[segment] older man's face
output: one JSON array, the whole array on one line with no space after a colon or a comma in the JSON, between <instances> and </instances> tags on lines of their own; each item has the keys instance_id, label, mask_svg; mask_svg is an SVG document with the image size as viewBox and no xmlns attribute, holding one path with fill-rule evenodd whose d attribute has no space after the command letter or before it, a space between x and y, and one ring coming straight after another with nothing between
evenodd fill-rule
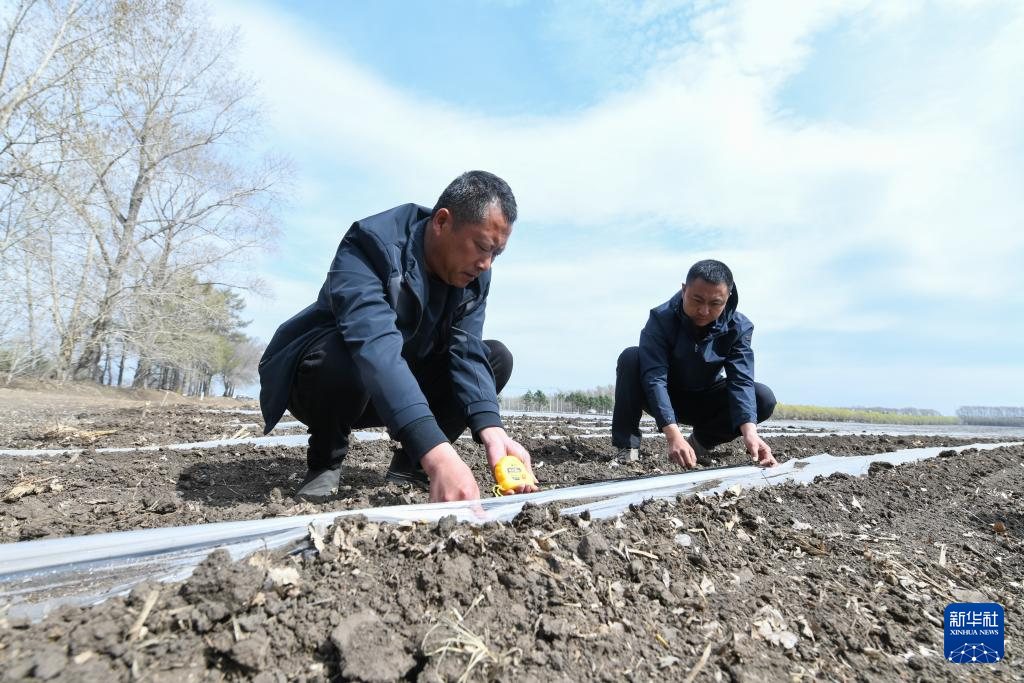
<instances>
[{"instance_id":1,"label":"older man's face","mask_svg":"<svg viewBox=\"0 0 1024 683\"><path fill-rule=\"evenodd\" d=\"M504 250L512 230L498 205L492 203L485 214L483 221L476 223L466 223L456 226L450 213L445 209L440 209L427 226L432 235L427 244L427 256L428 264L434 275L452 286L464 288L490 268L495 258Z\"/></svg>"}]
</instances>

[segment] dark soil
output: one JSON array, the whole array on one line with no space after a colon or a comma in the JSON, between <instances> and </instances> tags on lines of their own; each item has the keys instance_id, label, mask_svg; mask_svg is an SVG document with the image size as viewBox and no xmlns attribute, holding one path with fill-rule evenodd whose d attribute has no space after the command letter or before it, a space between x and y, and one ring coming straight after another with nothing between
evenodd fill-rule
<instances>
[{"instance_id":1,"label":"dark soil","mask_svg":"<svg viewBox=\"0 0 1024 683\"><path fill-rule=\"evenodd\" d=\"M893 468L875 467L868 478L834 475L809 486L789 485L734 494L645 504L609 521L560 517L554 508L527 508L511 524L459 525L449 518L437 524L393 526L346 518L327 532L322 552L260 556L234 564L222 553L213 554L186 583L138 585L131 595L88 608L63 607L35 625L0 617L0 679L89 681L324 680L545 680L849 681L1022 680L1024 506L1021 502L1024 447L956 454ZM27 482L34 490L0 505L0 532L4 541L423 501L427 494L383 481L393 444L382 441L354 443L337 499L316 506L290 498L305 469L302 448L221 447L192 452L171 450L36 458L0 457L0 496ZM657 439L645 439L641 462L623 468L612 463L610 438L551 440L550 426L514 418L507 426L531 451L544 486L672 471ZM943 659L943 610L949 602L1001 603L1006 613L1006 658L998 665L954 665ZM943 437L789 436L768 439L780 460L826 452L839 456L963 442ZM125 436L161 442L208 439L163 431L137 412L118 423ZM457 445L485 489L489 479L480 447L465 439ZM718 464L746 463L739 441L716 451ZM175 424L187 424L189 410L174 406Z\"/></svg>"},{"instance_id":2,"label":"dark soil","mask_svg":"<svg viewBox=\"0 0 1024 683\"><path fill-rule=\"evenodd\" d=\"M204 409L191 405L173 405L164 407L138 407L68 413L38 414L26 423L11 424L0 430L0 449L71 449L144 446L194 442L262 435L263 422L261 416L224 409Z\"/></svg>"},{"instance_id":3,"label":"dark soil","mask_svg":"<svg viewBox=\"0 0 1024 683\"><path fill-rule=\"evenodd\" d=\"M60 448L146 445L132 441L141 437L148 443L170 444L176 441L169 438L175 428L165 432L165 423L203 423L204 417L210 420L208 438L216 438L222 434L216 427L232 422L260 422L257 415L238 414L243 410L254 411L259 405L253 400L211 397L202 400L163 391L99 386L92 382L57 382L22 378L0 388L0 449L17 448ZM115 430L114 434L102 433Z\"/></svg>"},{"instance_id":4,"label":"dark soil","mask_svg":"<svg viewBox=\"0 0 1024 683\"><path fill-rule=\"evenodd\" d=\"M384 478L396 442L354 440L342 472L342 485L335 499L318 504L292 499L305 473L304 448L264 447L249 444L192 450L161 449L153 451L99 453L94 450L44 457L0 456L0 542L299 514L428 501L427 493L413 487L389 483ZM608 437L584 439L575 436L554 441L531 436L537 429L521 420L512 420L507 428L531 452L537 477L544 486L562 486L625 477L679 471L662 453L664 440L644 439L641 462L621 466L610 461L615 452ZM787 436L767 439L780 461L825 452L838 456L876 453L926 445L958 445L967 441L942 437L814 436ZM492 481L481 448L468 439L458 441L457 449L476 474L485 496ZM149 425L188 424L187 414L175 422L151 419L136 412L136 420L124 420L121 410L107 423L119 420L126 437L144 439ZM718 448L708 466L748 463L739 440ZM197 425L208 416L199 414Z\"/></svg>"},{"instance_id":5,"label":"dark soil","mask_svg":"<svg viewBox=\"0 0 1024 683\"><path fill-rule=\"evenodd\" d=\"M386 526L349 518L328 531L324 552L254 558L235 565L220 553L210 557L184 585L139 585L127 599L114 599L92 609L64 608L37 625L8 622L0 632L3 681L33 676L61 680L455 680L468 671L473 680L681 679L696 669L698 681L825 680L854 681L1019 680L1024 659L1016 646L1024 636L1020 615L1024 512L1017 494L1024 451L1020 447L944 458L875 472L870 478L831 477L809 487L787 486L748 493L643 505L614 520L568 519L547 508L528 508L511 523L472 527L444 520L435 525ZM943 660L941 618L946 603L994 600L1007 610L1007 657L998 665L954 665ZM153 602L139 628L135 627L150 595Z\"/></svg>"}]
</instances>

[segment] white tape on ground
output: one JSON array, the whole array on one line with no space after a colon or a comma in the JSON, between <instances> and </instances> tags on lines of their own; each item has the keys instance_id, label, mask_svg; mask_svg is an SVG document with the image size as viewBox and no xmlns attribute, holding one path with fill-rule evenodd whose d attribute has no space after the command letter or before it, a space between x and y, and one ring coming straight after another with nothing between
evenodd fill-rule
<instances>
[{"instance_id":1,"label":"white tape on ground","mask_svg":"<svg viewBox=\"0 0 1024 683\"><path fill-rule=\"evenodd\" d=\"M308 434L238 438L174 444L127 447L111 447L94 449L96 453L123 453L143 451L154 451L162 449L187 450L241 445L298 447L307 445ZM8 449L0 450L0 456L27 456L31 457L52 456L85 452L83 448L69 448L67 449ZM355 431L350 436L359 441L390 440L386 432Z\"/></svg>"},{"instance_id":2,"label":"white tape on ground","mask_svg":"<svg viewBox=\"0 0 1024 683\"><path fill-rule=\"evenodd\" d=\"M434 522L449 514L461 521L476 524L513 519L525 503L542 504L554 502L582 501L577 505L562 510L562 514L578 514L586 509L596 518L618 515L631 504L651 499L669 499L688 494L709 494L735 486L750 487L774 485L789 481L810 483L815 477L840 472L862 476L873 462L882 461L896 465L937 456L945 447L907 449L878 455L836 457L826 454L788 461L773 469L744 466L682 472L675 474L595 483L522 495L473 501L384 507L296 516L122 532L13 543L0 545L0 601L8 605L10 615L40 618L50 609L62 603L90 604L126 591L143 580L181 580L189 575L193 567L215 549L226 548L236 560L260 549L275 549L304 541L310 523L322 529L341 516L362 515L375 522ZM1023 444L1016 442L961 446L950 450L990 449Z\"/></svg>"},{"instance_id":3,"label":"white tape on ground","mask_svg":"<svg viewBox=\"0 0 1024 683\"><path fill-rule=\"evenodd\" d=\"M855 436L862 435L858 432L848 431L816 432L790 432L776 433L760 431L759 433L762 437L769 438L797 436L824 437L847 436ZM598 434L590 433L588 434L576 434L568 436L564 435L554 435L536 434L534 438L542 438L556 441L574 438L583 439L609 438L609 433L604 433ZM643 438L666 438L663 433L641 430Z\"/></svg>"}]
</instances>

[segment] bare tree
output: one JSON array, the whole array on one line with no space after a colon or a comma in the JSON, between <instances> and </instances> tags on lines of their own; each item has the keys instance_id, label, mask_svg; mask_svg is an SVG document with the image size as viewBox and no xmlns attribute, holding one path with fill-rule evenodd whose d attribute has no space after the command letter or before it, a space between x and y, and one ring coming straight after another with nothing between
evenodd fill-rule
<instances>
[{"instance_id":1,"label":"bare tree","mask_svg":"<svg viewBox=\"0 0 1024 683\"><path fill-rule=\"evenodd\" d=\"M218 235L218 228L238 226L224 217L270 187L265 177L252 184L218 181L205 171L214 167L226 178L234 179L233 169L221 159L222 149L247 131L254 113L250 100L253 84L235 75L229 56L236 38L211 29L191 5L152 0L121 8L126 15L112 51L109 79L116 87L103 94L112 98L106 111L115 125L100 127L84 143L82 154L93 176L81 206L91 219L97 211L107 220L86 220L93 229L101 268L101 287L90 328L73 374L78 377L97 377L103 345L111 332L116 307L124 295L129 266L160 240L167 246L174 239L205 242L206 252L197 255L200 261L215 262L219 253L209 245L238 235ZM247 246L234 242L232 250Z\"/></svg>"},{"instance_id":2,"label":"bare tree","mask_svg":"<svg viewBox=\"0 0 1024 683\"><path fill-rule=\"evenodd\" d=\"M20 0L5 19L0 37L3 62L0 66L0 130L4 131L4 151L17 144L21 138L8 135L11 130L22 131L31 124L33 116L23 116L23 127L10 128L18 113L24 110L42 111L46 107L49 95L70 85L87 59L103 42L95 40L106 32L107 24L97 20L97 14L107 11L109 4L90 0ZM52 129L43 126L46 138Z\"/></svg>"},{"instance_id":3,"label":"bare tree","mask_svg":"<svg viewBox=\"0 0 1024 683\"><path fill-rule=\"evenodd\" d=\"M0 69L0 122L4 123L0 149L0 276L11 297L0 297L0 313L23 321L17 336L31 358L50 358L56 375L114 382L114 365L121 384L128 354L135 353L142 383L152 366L167 374L212 378L214 341L241 328L223 329L222 312L211 313L212 292L257 283L232 267L249 249L263 247L272 236L272 210L277 199L273 188L288 172L283 163L246 157L245 141L253 136L258 122L251 81L239 75L231 59L236 33L213 28L203 8L188 0L23 0L1 10L4 62Z\"/></svg>"},{"instance_id":4,"label":"bare tree","mask_svg":"<svg viewBox=\"0 0 1024 683\"><path fill-rule=\"evenodd\" d=\"M87 80L89 65L104 46L110 34L108 23L101 18L109 12L110 0L22 0L4 8L7 12L0 16L0 52L4 60L0 64L0 211L5 219L0 230L0 260L11 249L32 235L43 222L33 208L31 199L48 176L57 172L62 161L61 146L70 130L71 116L82 83Z\"/></svg>"},{"instance_id":5,"label":"bare tree","mask_svg":"<svg viewBox=\"0 0 1024 683\"><path fill-rule=\"evenodd\" d=\"M254 339L244 335L237 334L229 337L222 337L219 342L213 368L215 377L219 376L223 389L222 395L226 397L233 397L240 386L256 383L258 377L257 370L258 362L265 348Z\"/></svg>"}]
</instances>

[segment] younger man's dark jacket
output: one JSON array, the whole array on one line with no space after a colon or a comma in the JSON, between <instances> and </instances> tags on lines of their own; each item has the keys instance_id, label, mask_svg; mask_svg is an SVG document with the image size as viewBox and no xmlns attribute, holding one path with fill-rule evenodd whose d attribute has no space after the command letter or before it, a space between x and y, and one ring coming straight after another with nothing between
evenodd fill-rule
<instances>
[{"instance_id":1,"label":"younger man's dark jacket","mask_svg":"<svg viewBox=\"0 0 1024 683\"><path fill-rule=\"evenodd\" d=\"M265 351L259 365L261 384L260 400L267 434L277 423L287 407L295 371L305 349L316 340L336 329L341 335L378 414L392 435L400 439L414 457L421 457L427 449L446 440L434 418L410 365L448 360L456 398L463 404L474 437L484 427L501 425L494 378L481 337L491 273L486 271L466 288L447 287L447 301L434 335L416 335L429 285L422 257L425 230L433 212L419 205L407 204L355 222L344 236L316 301L280 326ZM410 438L418 447L410 449Z\"/></svg>"},{"instance_id":2,"label":"younger man's dark jacket","mask_svg":"<svg viewBox=\"0 0 1024 683\"><path fill-rule=\"evenodd\" d=\"M671 299L650 311L649 319L640 336L639 351L641 378L647 403L659 429L678 420L670 397L681 392L691 392L706 389L719 381L723 368L728 392L731 417L734 428L746 422L757 423L757 414L754 387L754 356L751 344L753 325L747 317L737 311L738 293L735 285L723 312L709 327L704 338L698 338L697 329L683 311L681 292L677 292Z\"/></svg>"}]
</instances>

